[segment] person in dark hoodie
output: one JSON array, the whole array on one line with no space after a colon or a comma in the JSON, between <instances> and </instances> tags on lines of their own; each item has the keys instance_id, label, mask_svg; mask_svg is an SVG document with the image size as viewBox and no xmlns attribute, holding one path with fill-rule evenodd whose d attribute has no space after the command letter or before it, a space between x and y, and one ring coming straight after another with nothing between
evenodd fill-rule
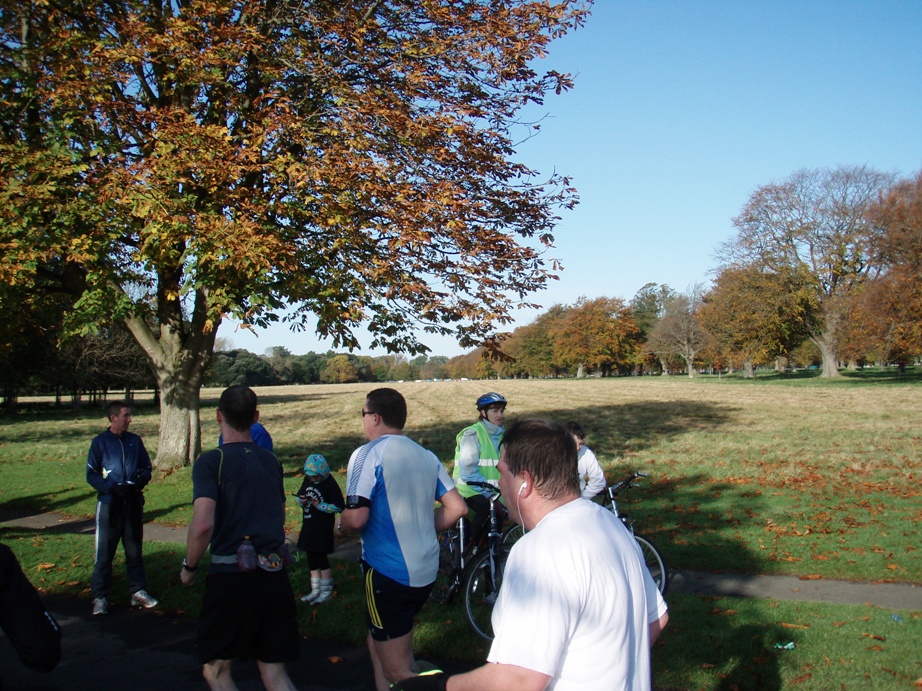
<instances>
[{"instance_id":1,"label":"person in dark hoodie","mask_svg":"<svg viewBox=\"0 0 922 691\"><path fill-rule=\"evenodd\" d=\"M16 557L8 545L0 544L0 628L7 636L21 661L28 667L40 672L50 672L58 663L61 656L61 630L55 619L45 608L37 591L24 574Z\"/></svg>"},{"instance_id":2,"label":"person in dark hoodie","mask_svg":"<svg viewBox=\"0 0 922 691\"><path fill-rule=\"evenodd\" d=\"M94 570L91 580L94 616L107 615L112 577L112 563L120 540L125 553L130 595L130 604L134 607L154 608L160 603L146 591L146 578L142 553L143 531L143 489L152 478L152 463L139 435L128 432L132 417L131 407L124 401L113 401L106 407L110 425L107 430L93 439L88 456L86 473L87 481L98 493L96 524Z\"/></svg>"}]
</instances>

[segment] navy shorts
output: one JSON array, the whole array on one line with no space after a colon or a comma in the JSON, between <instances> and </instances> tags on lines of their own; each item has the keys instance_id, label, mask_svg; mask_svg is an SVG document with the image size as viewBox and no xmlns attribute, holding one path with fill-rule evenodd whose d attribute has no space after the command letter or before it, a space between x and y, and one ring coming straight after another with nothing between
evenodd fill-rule
<instances>
[{"instance_id":1,"label":"navy shorts","mask_svg":"<svg viewBox=\"0 0 922 691\"><path fill-rule=\"evenodd\" d=\"M196 638L196 654L202 665L215 660L247 659L252 658L267 663L283 663L298 659L300 644L294 595L286 571L270 572L258 568L252 572L212 573L207 577Z\"/></svg>"},{"instance_id":2,"label":"navy shorts","mask_svg":"<svg viewBox=\"0 0 922 691\"><path fill-rule=\"evenodd\" d=\"M366 604L366 619L371 637L375 640L384 641L404 636L412 631L415 617L429 598L433 584L421 587L406 586L381 574L363 560L361 564L364 577Z\"/></svg>"}]
</instances>

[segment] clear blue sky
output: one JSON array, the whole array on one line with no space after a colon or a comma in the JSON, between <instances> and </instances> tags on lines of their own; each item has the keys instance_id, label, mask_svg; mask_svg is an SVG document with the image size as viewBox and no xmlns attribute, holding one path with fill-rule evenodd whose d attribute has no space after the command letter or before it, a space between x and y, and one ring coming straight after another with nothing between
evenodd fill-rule
<instances>
[{"instance_id":1,"label":"clear blue sky","mask_svg":"<svg viewBox=\"0 0 922 691\"><path fill-rule=\"evenodd\" d=\"M575 89L545 101L542 132L519 148L520 159L543 173L555 171L571 176L582 201L574 211L564 213L548 256L562 260L561 279L533 298L544 307L602 295L629 300L646 282L665 283L678 291L711 278L717 244L733 236L732 220L756 187L785 178L798 169L860 164L906 176L922 169L922 0L598 0L585 27L552 44L544 67L575 75ZM259 338L235 330L235 324L224 322L218 336L258 354L279 344L295 353L324 352L332 346L309 333L293 334L283 325L259 333ZM463 352L452 340L431 339L432 354L453 356ZM528 324L541 310L518 313L516 326Z\"/></svg>"}]
</instances>

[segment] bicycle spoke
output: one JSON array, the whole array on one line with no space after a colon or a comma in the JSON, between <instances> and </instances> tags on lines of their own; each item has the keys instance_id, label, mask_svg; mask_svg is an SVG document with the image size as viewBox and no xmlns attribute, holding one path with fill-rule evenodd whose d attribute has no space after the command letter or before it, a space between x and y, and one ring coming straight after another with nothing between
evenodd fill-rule
<instances>
[{"instance_id":1,"label":"bicycle spoke","mask_svg":"<svg viewBox=\"0 0 922 691\"><path fill-rule=\"evenodd\" d=\"M493 640L493 633L491 619L493 609L501 583L504 559L501 555L491 560L490 550L486 550L476 558L467 571L464 593L465 616L470 626L474 632L487 641ZM496 575L495 579L493 564L495 564Z\"/></svg>"},{"instance_id":2,"label":"bicycle spoke","mask_svg":"<svg viewBox=\"0 0 922 691\"><path fill-rule=\"evenodd\" d=\"M664 561L655 547L645 538L635 535L635 539L641 548L645 563L655 583L661 594L665 594L668 584L668 572Z\"/></svg>"}]
</instances>

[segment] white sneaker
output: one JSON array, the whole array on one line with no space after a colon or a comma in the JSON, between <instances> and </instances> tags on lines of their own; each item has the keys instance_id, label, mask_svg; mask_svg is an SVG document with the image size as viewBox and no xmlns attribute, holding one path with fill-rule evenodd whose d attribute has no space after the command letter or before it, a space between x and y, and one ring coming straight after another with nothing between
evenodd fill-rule
<instances>
[{"instance_id":1,"label":"white sneaker","mask_svg":"<svg viewBox=\"0 0 922 691\"><path fill-rule=\"evenodd\" d=\"M106 598L95 598L93 601L92 616L108 615L108 603Z\"/></svg>"},{"instance_id":2,"label":"white sneaker","mask_svg":"<svg viewBox=\"0 0 922 691\"><path fill-rule=\"evenodd\" d=\"M156 607L160 602L146 592L147 591L142 589L131 595L130 604L134 607L142 607L146 609L150 609Z\"/></svg>"}]
</instances>

